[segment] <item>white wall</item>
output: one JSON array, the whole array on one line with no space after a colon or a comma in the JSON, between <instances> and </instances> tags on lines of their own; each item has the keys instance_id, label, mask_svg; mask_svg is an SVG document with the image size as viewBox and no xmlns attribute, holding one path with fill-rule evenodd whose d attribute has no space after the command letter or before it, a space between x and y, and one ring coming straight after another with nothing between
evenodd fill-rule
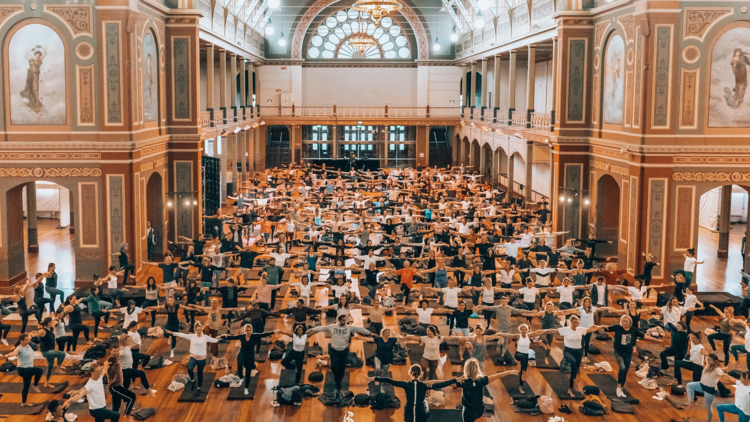
<instances>
[{"instance_id":1,"label":"white wall","mask_svg":"<svg viewBox=\"0 0 750 422\"><path fill-rule=\"evenodd\" d=\"M552 104L552 61L538 62L535 65L535 89L534 104L536 112L547 113L551 110ZM527 60L516 60L515 110L518 111L526 110L526 88L528 68ZM500 109L505 109L509 108L508 86L509 80L509 59L503 59L500 64ZM493 92L495 87L494 62L490 61L488 64L488 93L493 93L488 98L494 98L496 94ZM484 104L489 107L493 106L484 99Z\"/></svg>"},{"instance_id":2,"label":"white wall","mask_svg":"<svg viewBox=\"0 0 750 422\"><path fill-rule=\"evenodd\" d=\"M339 107L383 107L386 103L393 107L417 107L417 89L418 81L417 68L302 68L302 101L304 106L331 106L335 103ZM263 93L266 82L261 71L261 85Z\"/></svg>"},{"instance_id":3,"label":"white wall","mask_svg":"<svg viewBox=\"0 0 750 422\"><path fill-rule=\"evenodd\" d=\"M550 181L551 183L550 167L549 163L534 162L532 166L532 190L549 197L550 193Z\"/></svg>"},{"instance_id":4,"label":"white wall","mask_svg":"<svg viewBox=\"0 0 750 422\"><path fill-rule=\"evenodd\" d=\"M292 89L292 74L290 66L270 66L259 66L260 82L260 98L259 105L262 107L280 105L281 93L291 93ZM268 102L269 98L271 101L270 105Z\"/></svg>"},{"instance_id":5,"label":"white wall","mask_svg":"<svg viewBox=\"0 0 750 422\"><path fill-rule=\"evenodd\" d=\"M461 68L457 66L428 66L428 104L432 107L458 107L460 98L459 92L461 79ZM455 104L450 104L451 99Z\"/></svg>"}]
</instances>

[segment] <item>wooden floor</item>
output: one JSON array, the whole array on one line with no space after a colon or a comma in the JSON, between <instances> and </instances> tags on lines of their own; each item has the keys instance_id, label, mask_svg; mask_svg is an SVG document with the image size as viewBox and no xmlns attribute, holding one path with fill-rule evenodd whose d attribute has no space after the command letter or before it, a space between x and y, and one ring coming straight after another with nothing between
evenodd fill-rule
<instances>
[{"instance_id":1,"label":"wooden floor","mask_svg":"<svg viewBox=\"0 0 750 422\"><path fill-rule=\"evenodd\" d=\"M302 422L315 421L338 422L344 419L344 409L323 406L317 399L306 399L301 406L271 407L276 394L271 390L277 384L281 366L279 361L268 361L259 365L260 379L254 400L244 401L226 401L227 389L212 388L206 403L177 403L178 393L171 393L166 388L176 373L185 371L185 367L178 363L161 369L147 370L149 380L158 391L156 397L138 396L138 405L154 407L158 413L149 421L289 421ZM611 421L629 421L644 420L666 422L673 418L678 420L685 415L666 402L652 399L655 391L642 389L632 367L626 389L641 402L635 406L635 415L610 413L604 418ZM57 263L61 281L68 279L62 275L73 269L66 267L71 259L70 236L66 230L54 230L54 224L45 225L44 233L40 235L40 257L28 256L27 265L31 271L43 271L50 260ZM495 401L495 413L481 420L496 422L505 421L533 421L546 422L551 415L529 416L513 412L508 395L498 379L490 385L489 389ZM403 408L386 411L373 411L368 408L351 408L356 422L403 421ZM561 403L544 380L539 369L531 367L526 378L536 394L553 396L556 410ZM350 390L355 393L364 393L368 383L361 377L369 368L350 370ZM612 375L616 377L616 364L613 357L612 342L594 342L602 350L602 354L595 357L596 361L607 360L615 369ZM573 410L573 415L564 415L568 421L584 421L605 420L600 417L587 417L578 412L578 401L565 401ZM444 355L438 373L440 379L447 379L462 368L452 365ZM447 401L444 409L454 408L460 402L461 390L445 389ZM147 352L152 355L169 352L166 339L157 339ZM42 421L43 415L30 416L9 416L6 420L17 422ZM696 317L693 321L693 329L700 331L716 323ZM54 375L52 382L69 381L72 386L86 380L75 377ZM395 379L406 379L407 366L391 366ZM0 399L1 403L21 403L21 394L5 394ZM40 402L61 397L57 395L31 394L29 402ZM0 375L0 382L20 382L20 378L12 374ZM291 321L276 318L276 327L291 330ZM705 412L697 408L689 415L695 420L705 420ZM658 353L664 348L660 344L641 342L640 344ZM508 369L495 367L488 359L485 370L489 374ZM385 318L386 326L397 330L396 316ZM238 349L232 344L225 354L233 362ZM558 361L562 358L559 341L553 347L553 356ZM140 282L148 275L161 276L159 269L152 269L150 273L139 273ZM446 333L444 318L435 316L432 320ZM77 413L81 422L93 421L86 411ZM354 310L355 325L362 325L361 312ZM590 371L584 369L581 378L584 385L593 383L586 377ZM328 341L319 334L314 340L326 348ZM314 360L310 359L306 366L306 375L314 370ZM361 343L354 341L351 351L362 352ZM745 369L745 361L738 364L732 363L731 368ZM0 345L0 353L8 353L12 348ZM406 400L402 391L395 389L403 404ZM325 300L319 288L317 300L322 304ZM610 318L601 322L613 325L617 320ZM733 399L717 399L716 403L733 402ZM659 379L662 384L669 383L669 379ZM741 338L735 337L734 343L741 343ZM284 302L295 299L285 296ZM537 318L533 327L540 327Z\"/></svg>"},{"instance_id":2,"label":"wooden floor","mask_svg":"<svg viewBox=\"0 0 750 422\"><path fill-rule=\"evenodd\" d=\"M730 230L728 258L718 258L716 252L718 248L719 234L705 228L700 227L697 254L697 260L706 262L697 266L696 281L700 291L723 291L737 295L741 295L740 276L739 272L743 266L741 252L741 240L746 232L746 224L730 224Z\"/></svg>"}]
</instances>

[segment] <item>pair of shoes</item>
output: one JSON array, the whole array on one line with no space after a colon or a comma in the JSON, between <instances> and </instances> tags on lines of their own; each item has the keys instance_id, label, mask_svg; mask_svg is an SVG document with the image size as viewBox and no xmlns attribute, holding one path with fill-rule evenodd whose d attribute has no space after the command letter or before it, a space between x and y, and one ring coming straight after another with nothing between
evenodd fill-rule
<instances>
[{"instance_id":1,"label":"pair of shoes","mask_svg":"<svg viewBox=\"0 0 750 422\"><path fill-rule=\"evenodd\" d=\"M572 412L570 408L565 404L562 404L558 410L562 413L571 414Z\"/></svg>"},{"instance_id":2,"label":"pair of shoes","mask_svg":"<svg viewBox=\"0 0 750 422\"><path fill-rule=\"evenodd\" d=\"M616 394L618 397L625 398L627 397L625 393L624 393L622 389L623 388L617 387L616 392Z\"/></svg>"}]
</instances>

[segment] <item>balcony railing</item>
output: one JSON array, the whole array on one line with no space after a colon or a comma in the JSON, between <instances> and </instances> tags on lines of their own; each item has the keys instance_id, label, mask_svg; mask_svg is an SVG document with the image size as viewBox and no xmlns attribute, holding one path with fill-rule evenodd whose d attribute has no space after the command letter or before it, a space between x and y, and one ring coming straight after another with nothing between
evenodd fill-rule
<instances>
[{"instance_id":1,"label":"balcony railing","mask_svg":"<svg viewBox=\"0 0 750 422\"><path fill-rule=\"evenodd\" d=\"M205 128L206 128L210 126L212 122L211 119L211 112L209 111L202 111L200 112L201 126Z\"/></svg>"},{"instance_id":2,"label":"balcony railing","mask_svg":"<svg viewBox=\"0 0 750 422\"><path fill-rule=\"evenodd\" d=\"M526 112L522 111L513 111L512 114L512 126L522 126L522 127L526 125Z\"/></svg>"},{"instance_id":3,"label":"balcony railing","mask_svg":"<svg viewBox=\"0 0 750 422\"><path fill-rule=\"evenodd\" d=\"M401 119L436 118L447 118L460 119L460 108L456 107L387 107L298 107L294 106L286 107L275 106L277 107L260 107L259 116L268 118L277 117L302 117L335 118L380 119L384 118Z\"/></svg>"},{"instance_id":4,"label":"balcony railing","mask_svg":"<svg viewBox=\"0 0 750 422\"><path fill-rule=\"evenodd\" d=\"M494 122L494 110L491 108L485 108L483 111L483 119L485 122L492 123Z\"/></svg>"},{"instance_id":5,"label":"balcony railing","mask_svg":"<svg viewBox=\"0 0 750 422\"><path fill-rule=\"evenodd\" d=\"M537 130L550 130L550 114L544 113L531 113L531 128Z\"/></svg>"}]
</instances>

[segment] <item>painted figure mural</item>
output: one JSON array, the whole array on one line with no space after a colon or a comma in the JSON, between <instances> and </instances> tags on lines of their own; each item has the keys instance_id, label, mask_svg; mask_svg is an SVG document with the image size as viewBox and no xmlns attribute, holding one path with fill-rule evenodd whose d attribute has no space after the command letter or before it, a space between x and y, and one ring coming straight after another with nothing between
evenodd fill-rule
<instances>
[{"instance_id":1,"label":"painted figure mural","mask_svg":"<svg viewBox=\"0 0 750 422\"><path fill-rule=\"evenodd\" d=\"M66 123L65 68L65 47L57 33L48 26L39 24L30 24L19 29L11 40L9 47L9 78L11 82L10 100L11 104L11 123L21 125L57 125Z\"/></svg>"},{"instance_id":2,"label":"painted figure mural","mask_svg":"<svg viewBox=\"0 0 750 422\"><path fill-rule=\"evenodd\" d=\"M622 37L615 35L610 41L607 47L603 71L604 75L603 106L604 123L611 124L623 124L624 86L624 43Z\"/></svg>"},{"instance_id":3,"label":"painted figure mural","mask_svg":"<svg viewBox=\"0 0 750 422\"><path fill-rule=\"evenodd\" d=\"M143 38L142 61L141 60L142 70L143 93L144 113L144 121L149 122L157 120L158 102L157 96L158 94L158 78L155 41L151 33L147 32Z\"/></svg>"},{"instance_id":4,"label":"painted figure mural","mask_svg":"<svg viewBox=\"0 0 750 422\"><path fill-rule=\"evenodd\" d=\"M748 84L748 73L747 68L750 64L750 28L740 28L732 28L719 37L713 48L711 62L709 100L709 127L750 127L750 102L745 101L746 91Z\"/></svg>"}]
</instances>

